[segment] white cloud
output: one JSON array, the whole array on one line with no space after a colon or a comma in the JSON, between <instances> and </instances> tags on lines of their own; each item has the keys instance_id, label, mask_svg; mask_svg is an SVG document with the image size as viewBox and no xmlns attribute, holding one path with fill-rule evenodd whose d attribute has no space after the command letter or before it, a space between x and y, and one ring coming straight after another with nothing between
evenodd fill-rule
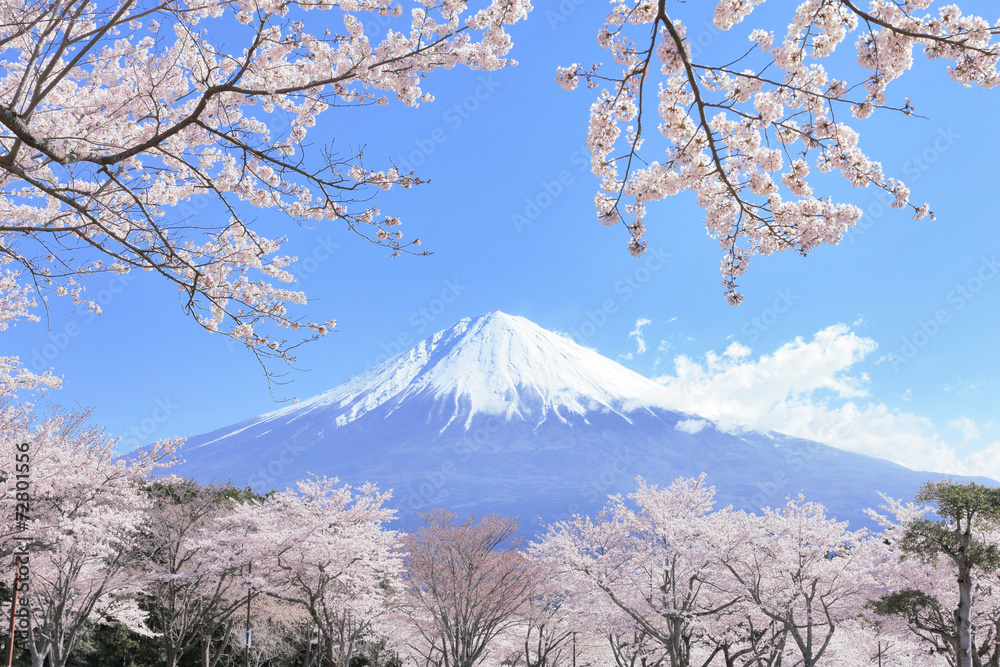
<instances>
[{"instance_id":1,"label":"white cloud","mask_svg":"<svg viewBox=\"0 0 1000 667\"><path fill-rule=\"evenodd\" d=\"M963 442L967 444L981 438L981 432L973 419L965 417L960 417L949 422L948 427L962 433L963 437Z\"/></svg>"},{"instance_id":2,"label":"white cloud","mask_svg":"<svg viewBox=\"0 0 1000 667\"><path fill-rule=\"evenodd\" d=\"M652 323L651 319L643 318L639 318L636 322L634 330L629 333L628 338L630 339L635 338L637 345L637 354L644 354L647 350L647 345L642 332L642 329Z\"/></svg>"},{"instance_id":3,"label":"white cloud","mask_svg":"<svg viewBox=\"0 0 1000 667\"><path fill-rule=\"evenodd\" d=\"M749 356L752 351L749 347L737 342L733 342L728 346L724 352L724 355L734 360L738 360Z\"/></svg>"},{"instance_id":4,"label":"white cloud","mask_svg":"<svg viewBox=\"0 0 1000 667\"><path fill-rule=\"evenodd\" d=\"M709 421L698 419L687 419L678 422L675 426L675 429L684 433L695 434L701 431L705 428L711 425Z\"/></svg>"},{"instance_id":5,"label":"white cloud","mask_svg":"<svg viewBox=\"0 0 1000 667\"><path fill-rule=\"evenodd\" d=\"M842 323L818 331L809 342L799 337L768 354L753 358L750 349L734 341L721 355L709 350L700 361L681 355L674 358L675 374L654 378L666 388L666 406L712 419L720 430L771 430L818 441L846 450L888 459L915 469L946 473L988 475L1000 480L1000 456L989 456L989 450L965 457L937 433L931 419L895 409L868 397L869 376L856 367L878 348L874 340L857 335ZM969 426L963 422L961 430L968 444ZM1000 452L1000 442L995 447Z\"/></svg>"},{"instance_id":6,"label":"white cloud","mask_svg":"<svg viewBox=\"0 0 1000 667\"><path fill-rule=\"evenodd\" d=\"M654 371L658 368L664 360L663 354L669 351L673 347L668 339L661 339L657 348L657 354L652 366ZM678 319L676 316L671 318L667 321L667 325L674 322ZM672 337L676 338L678 334L674 334Z\"/></svg>"},{"instance_id":7,"label":"white cloud","mask_svg":"<svg viewBox=\"0 0 1000 667\"><path fill-rule=\"evenodd\" d=\"M972 393L984 386L985 382L978 382L978 383L966 381L959 377L955 384L944 384L944 392L960 392L964 394Z\"/></svg>"},{"instance_id":8,"label":"white cloud","mask_svg":"<svg viewBox=\"0 0 1000 667\"><path fill-rule=\"evenodd\" d=\"M990 476L996 480L997 476L998 461L1000 463L1000 442L996 442L969 455L967 461L971 471L969 474Z\"/></svg>"}]
</instances>

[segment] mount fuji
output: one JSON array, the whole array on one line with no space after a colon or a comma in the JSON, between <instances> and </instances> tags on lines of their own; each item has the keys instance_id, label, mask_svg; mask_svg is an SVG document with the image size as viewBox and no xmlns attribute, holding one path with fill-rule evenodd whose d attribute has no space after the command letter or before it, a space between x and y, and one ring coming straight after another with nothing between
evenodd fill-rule
<instances>
[{"instance_id":1,"label":"mount fuji","mask_svg":"<svg viewBox=\"0 0 1000 667\"><path fill-rule=\"evenodd\" d=\"M669 409L661 385L526 319L497 312L464 319L380 365L318 396L188 440L179 453L186 461L170 471L205 481L226 481L264 491L287 488L310 473L330 476L355 485L371 482L393 490L392 504L407 527L418 523L417 512L445 504L461 514L497 512L520 516L527 532L538 528L537 519L547 522L580 513L597 513L609 494L633 492L637 474L650 483L667 485L679 476L707 473L707 482L718 488L717 501L748 510L783 504L786 495L800 493L827 506L830 516L866 524L862 509L880 505L878 491L909 499L923 481L945 476L911 470L890 462L775 433L719 431L708 419Z\"/></svg>"}]
</instances>

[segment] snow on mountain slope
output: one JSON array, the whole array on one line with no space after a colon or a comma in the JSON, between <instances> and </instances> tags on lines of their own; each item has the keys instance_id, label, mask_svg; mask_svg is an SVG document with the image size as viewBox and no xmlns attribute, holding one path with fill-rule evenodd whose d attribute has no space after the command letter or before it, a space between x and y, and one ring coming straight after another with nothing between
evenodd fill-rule
<instances>
[{"instance_id":1,"label":"snow on mountain slope","mask_svg":"<svg viewBox=\"0 0 1000 667\"><path fill-rule=\"evenodd\" d=\"M496 511L545 520L598 511L609 494L632 492L637 474L652 483L669 484L678 476L708 472L708 482L719 487L718 501L749 510L782 503L785 495L802 493L828 506L834 516L862 522L862 509L879 505L878 489L896 497L911 497L922 481L942 476L908 470L893 463L778 434L722 433L696 416L666 409L660 385L523 318L495 312L476 318L464 319L371 370L313 398L189 440L180 452L187 462L172 471L206 481L230 481L260 490L283 489L310 473L323 474L357 485L369 481L394 490L395 502L407 526L418 521L416 513L445 503L458 511Z\"/></svg>"},{"instance_id":2,"label":"snow on mountain slope","mask_svg":"<svg viewBox=\"0 0 1000 667\"><path fill-rule=\"evenodd\" d=\"M640 407L650 397L663 393L660 385L586 348L546 330L524 318L495 311L477 318L466 318L374 368L320 395L256 418L260 423L306 419L317 411L337 410L336 425L341 427L384 405L397 407L418 396L429 397L451 411L446 427L458 418L467 429L476 415L498 415L507 419L518 418L540 424L549 418L565 422L568 414L581 415L595 411L621 411L627 403L630 410Z\"/></svg>"}]
</instances>

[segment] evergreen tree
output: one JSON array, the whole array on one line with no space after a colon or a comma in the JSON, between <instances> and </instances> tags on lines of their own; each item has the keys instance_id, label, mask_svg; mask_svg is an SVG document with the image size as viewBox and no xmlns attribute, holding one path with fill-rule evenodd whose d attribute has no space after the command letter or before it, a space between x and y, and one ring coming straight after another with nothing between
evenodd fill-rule
<instances>
[{"instance_id":1,"label":"evergreen tree","mask_svg":"<svg viewBox=\"0 0 1000 667\"><path fill-rule=\"evenodd\" d=\"M925 563L950 565L955 570L959 596L957 605L949 619L940 601L924 592L910 589L886 594L873 604L878 613L902 615L913 626L941 637L954 654L958 667L978 667L982 664L981 653L975 649L971 623L973 604L974 577L980 573L989 574L1000 568L1000 546L989 538L989 531L1000 525L1000 489L974 483L960 484L946 480L924 483L914 499L918 502L935 504L939 519L919 518L908 522L899 546L904 555L916 557Z\"/></svg>"}]
</instances>

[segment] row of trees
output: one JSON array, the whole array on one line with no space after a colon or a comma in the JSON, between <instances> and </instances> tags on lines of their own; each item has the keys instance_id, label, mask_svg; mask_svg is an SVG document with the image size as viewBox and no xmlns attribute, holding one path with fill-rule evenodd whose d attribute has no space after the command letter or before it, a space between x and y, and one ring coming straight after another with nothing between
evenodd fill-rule
<instances>
[{"instance_id":1,"label":"row of trees","mask_svg":"<svg viewBox=\"0 0 1000 667\"><path fill-rule=\"evenodd\" d=\"M125 461L116 456L113 439L88 424L86 413L58 412L35 424L27 411L8 404L2 412L4 443L30 442L30 508L22 536L30 536L25 614L31 616L27 645L19 660L37 667L88 664L88 653L134 665L310 665L409 664L425 667L615 665L622 667L777 667L781 665L997 665L1000 660L1000 526L1000 490L974 485L926 484L915 504L886 498L882 512L869 512L880 531L855 530L827 516L822 506L799 497L782 507L751 513L714 507L714 489L702 478L683 478L664 488L642 482L628 498L612 497L601 514L554 523L534 543L519 543L517 520L499 515L462 519L444 508L425 514L423 528L407 534L391 528L390 494L370 485L356 488L315 477L290 490L262 495L228 486L206 485L174 476L149 477L177 445L166 441ZM6 466L3 515L14 517L15 477ZM250 651L239 648L247 614L253 629ZM10 563L14 540L6 539L4 560Z\"/></svg>"}]
</instances>

